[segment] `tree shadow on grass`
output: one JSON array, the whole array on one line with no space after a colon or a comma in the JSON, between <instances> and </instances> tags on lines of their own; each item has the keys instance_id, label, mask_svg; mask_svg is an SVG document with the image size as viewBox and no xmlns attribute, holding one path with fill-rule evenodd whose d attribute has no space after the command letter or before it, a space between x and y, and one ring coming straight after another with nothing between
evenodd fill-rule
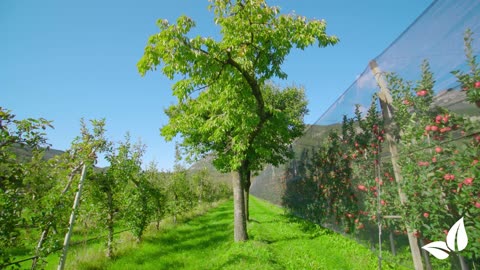
<instances>
[{"instance_id":1,"label":"tree shadow on grass","mask_svg":"<svg viewBox=\"0 0 480 270\"><path fill-rule=\"evenodd\" d=\"M254 258L250 256L247 256L242 254L238 254L237 256L231 257L225 262L219 266L212 269L217 269L219 270L224 269L229 266L238 264L241 262L246 263L244 262L254 261Z\"/></svg>"},{"instance_id":2,"label":"tree shadow on grass","mask_svg":"<svg viewBox=\"0 0 480 270\"><path fill-rule=\"evenodd\" d=\"M216 247L221 243L228 242L233 234L233 214L228 204L219 207L202 216L196 218L153 236L144 237L143 244L137 249L124 253L122 257L125 257L128 261L128 257L135 257L134 262L141 264L143 262L155 260L159 262L158 269L175 269L182 266L177 265L174 261L176 256L182 256L187 253L211 249ZM166 258L166 260L159 261L159 258Z\"/></svg>"},{"instance_id":3,"label":"tree shadow on grass","mask_svg":"<svg viewBox=\"0 0 480 270\"><path fill-rule=\"evenodd\" d=\"M255 223L260 224L261 222L257 220L250 218L248 221L248 223Z\"/></svg>"},{"instance_id":4,"label":"tree shadow on grass","mask_svg":"<svg viewBox=\"0 0 480 270\"><path fill-rule=\"evenodd\" d=\"M319 225L312 222L296 216L290 213L289 213L284 214L284 215L290 223L295 223L299 225L299 229L303 232L314 236L315 237L322 235L328 235L335 234L335 232L327 228L325 228Z\"/></svg>"}]
</instances>

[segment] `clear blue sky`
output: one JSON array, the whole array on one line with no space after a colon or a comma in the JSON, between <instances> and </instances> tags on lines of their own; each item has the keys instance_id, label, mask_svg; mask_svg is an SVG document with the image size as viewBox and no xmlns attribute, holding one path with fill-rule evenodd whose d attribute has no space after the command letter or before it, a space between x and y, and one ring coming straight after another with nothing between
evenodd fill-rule
<instances>
[{"instance_id":1,"label":"clear blue sky","mask_svg":"<svg viewBox=\"0 0 480 270\"><path fill-rule=\"evenodd\" d=\"M108 138L115 141L121 140L126 132L130 132L132 139L140 138L148 147L144 160L145 164L153 160L157 162L160 169L172 169L174 157L174 142L167 143L159 134L159 128L169 121L162 110L175 101L171 94L171 82L159 72L149 73L143 78L137 73L136 64L142 55L148 37L158 31L155 25L156 19L167 19L172 22L180 15L188 15L198 23L194 33L214 37L218 31L213 24L213 15L207 10L208 0L170 0L128 1L110 0L94 1L90 0L78 1L48 0L43 1L11 0L1 0L0 8L0 106L12 110L19 118L42 117L53 121L55 129L48 131L48 139L54 148L63 150L68 148L73 138L79 134L79 119L106 118ZM285 14L294 10L298 15L327 20L327 32L340 37L340 44L322 50L315 46L304 51L293 51L285 61L284 69L289 76L286 83L304 86L309 100L309 114L305 119L307 123L312 123L327 109L367 66L369 61L379 54L431 4L432 0L399 0L395 1L375 0L354 1L338 0L333 1L305 0L270 0L270 5L279 5ZM105 162L101 161L99 166L106 166Z\"/></svg>"}]
</instances>

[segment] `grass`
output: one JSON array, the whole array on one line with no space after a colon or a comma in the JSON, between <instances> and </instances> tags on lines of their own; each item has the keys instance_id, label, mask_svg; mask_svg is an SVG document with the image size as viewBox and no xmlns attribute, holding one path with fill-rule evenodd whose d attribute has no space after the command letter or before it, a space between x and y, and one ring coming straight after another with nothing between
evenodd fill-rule
<instances>
[{"instance_id":1,"label":"grass","mask_svg":"<svg viewBox=\"0 0 480 270\"><path fill-rule=\"evenodd\" d=\"M377 258L370 250L343 236L300 219L284 214L282 209L253 197L251 197L251 220L248 225L250 240L243 243L233 243L233 201L228 201L198 217L187 217L183 224L173 225L169 222L164 223L162 231L149 230L142 243L137 244L129 234L123 234L118 242L117 257L111 260L104 259L104 247L100 244L94 244L82 249L76 249L70 254L67 269L256 269L377 269Z\"/></svg>"}]
</instances>

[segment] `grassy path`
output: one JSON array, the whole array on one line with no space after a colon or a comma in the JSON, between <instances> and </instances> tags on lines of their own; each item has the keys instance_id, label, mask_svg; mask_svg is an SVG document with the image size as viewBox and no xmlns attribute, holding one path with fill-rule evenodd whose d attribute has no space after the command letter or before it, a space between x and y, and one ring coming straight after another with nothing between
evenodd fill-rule
<instances>
[{"instance_id":1,"label":"grassy path","mask_svg":"<svg viewBox=\"0 0 480 270\"><path fill-rule=\"evenodd\" d=\"M251 202L251 220L248 225L250 241L243 243L233 243L233 202L229 201L201 216L186 223L145 238L143 243L136 248L124 253L116 259L101 265L85 263L82 268L91 269L243 269L376 269L376 257L366 248L342 236L315 226L310 223L283 215L283 210L277 207L252 197Z\"/></svg>"}]
</instances>

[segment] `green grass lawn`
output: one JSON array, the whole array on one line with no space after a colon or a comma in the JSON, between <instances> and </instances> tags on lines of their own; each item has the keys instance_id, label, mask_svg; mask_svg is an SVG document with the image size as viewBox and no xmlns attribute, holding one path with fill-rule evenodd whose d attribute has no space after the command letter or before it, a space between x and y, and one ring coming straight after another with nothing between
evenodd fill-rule
<instances>
[{"instance_id":1,"label":"green grass lawn","mask_svg":"<svg viewBox=\"0 0 480 270\"><path fill-rule=\"evenodd\" d=\"M77 251L69 255L70 269L255 269L377 269L377 258L368 249L345 237L302 220L284 214L281 208L252 197L251 202L251 220L248 225L250 240L243 243L233 243L233 204L231 200L209 211L204 215L192 219L176 226L171 226L157 233L148 233L143 242L139 244L130 243L131 247L120 252L116 258L110 261L99 258L103 256L102 246L89 247L89 251ZM128 240L124 237L120 240L127 244Z\"/></svg>"}]
</instances>

